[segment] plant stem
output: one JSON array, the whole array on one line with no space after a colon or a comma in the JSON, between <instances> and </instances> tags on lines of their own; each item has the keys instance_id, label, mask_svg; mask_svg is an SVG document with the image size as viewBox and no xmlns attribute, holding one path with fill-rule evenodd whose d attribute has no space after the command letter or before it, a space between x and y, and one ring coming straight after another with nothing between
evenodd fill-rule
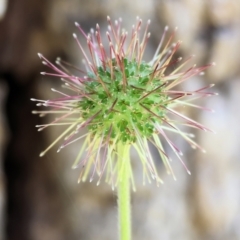
<instances>
[{"instance_id":1,"label":"plant stem","mask_svg":"<svg viewBox=\"0 0 240 240\"><path fill-rule=\"evenodd\" d=\"M119 146L119 151L120 149L122 150L121 154L124 158L117 160L120 162L118 171L119 171L118 195L118 201L119 221L119 226L120 240L131 240L131 210L130 201L131 197L130 188L130 169L129 148L125 146Z\"/></svg>"}]
</instances>

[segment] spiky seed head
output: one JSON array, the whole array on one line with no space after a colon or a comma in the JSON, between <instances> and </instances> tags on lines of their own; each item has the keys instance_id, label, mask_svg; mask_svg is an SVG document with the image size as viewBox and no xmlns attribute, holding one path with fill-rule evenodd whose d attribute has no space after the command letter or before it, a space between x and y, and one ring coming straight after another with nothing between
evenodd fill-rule
<instances>
[{"instance_id":1,"label":"spiky seed head","mask_svg":"<svg viewBox=\"0 0 240 240\"><path fill-rule=\"evenodd\" d=\"M186 59L170 73L169 67L180 62L182 58L174 58L174 54L182 42L172 43L174 32L169 38L166 45L164 44L168 27L166 27L153 58L148 63L143 60L144 53L150 34L148 30L150 20L146 23L146 28L141 32L142 19L137 18L137 22L133 27L132 32L129 38L127 32L121 28L121 19L113 24L109 16L107 18L109 25L106 34L109 43L104 47L99 24L96 25L96 30L92 30L87 35L78 23L74 23L86 39L88 47L88 53L84 50L76 34L73 35L84 57L85 71L77 68L57 57L57 66L48 61L42 54L38 54L43 63L53 70L53 73L42 72L41 74L59 77L71 91L71 95L52 89L62 96L56 99L47 101L32 99L34 101L39 101L42 106L53 108L47 111L33 111L41 115L52 114L62 114L50 124L38 125L40 131L51 125L67 125L66 130L44 151L39 155L42 156L60 140L65 139L57 151L80 139L84 139L73 168L81 167L79 182L87 179L88 176L91 182L96 174L98 177L97 184L99 184L105 170L107 181L111 183L113 188L121 179L121 174L115 169L119 169L118 165L124 164L124 159L129 159L129 150L131 146L135 148L143 165L144 179L147 178L150 183L152 178L158 183L162 182L158 175L149 147L148 142L152 143L159 152L161 158L168 171L175 179L167 154L163 148L162 139L167 142L183 164L189 174L191 174L182 160L182 153L174 143L168 137L167 131L179 134L194 148L198 148L205 152L192 138L193 134L184 132L179 128L181 124L207 131L212 131L174 109L179 106L188 106L208 110L191 102L197 98L214 95L214 93L206 91L211 85L192 91L186 91L178 90L177 86L194 75L202 75L203 71L213 64L197 67L195 65L183 71L184 66L191 58ZM79 130L87 127L88 134L79 136ZM77 76L70 73L71 68L79 71L81 75ZM171 120L171 114L176 116L183 120L178 122Z\"/></svg>"}]
</instances>

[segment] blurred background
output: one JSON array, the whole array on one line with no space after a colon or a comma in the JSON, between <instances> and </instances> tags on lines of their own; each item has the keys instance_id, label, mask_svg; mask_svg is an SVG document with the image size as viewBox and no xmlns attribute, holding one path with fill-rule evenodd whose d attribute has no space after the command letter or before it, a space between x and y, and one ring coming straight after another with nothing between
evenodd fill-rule
<instances>
[{"instance_id":1,"label":"blurred background","mask_svg":"<svg viewBox=\"0 0 240 240\"><path fill-rule=\"evenodd\" d=\"M59 56L79 66L83 57L71 35L77 31L73 23L77 21L87 33L98 22L104 32L107 27L106 16L110 15L113 20L122 17L126 29L130 29L138 15L145 21L151 19L151 36L146 56L150 56L156 48L164 26L168 25L172 30L178 25L178 30L175 37L183 41L179 55L185 57L195 53L194 61L198 66L214 61L218 64L208 70L203 77L196 77L185 84L185 88L215 83L214 91L218 92L219 96L205 99L201 104L214 109L215 113L191 111L190 115L208 127L214 129L217 133L196 132L196 140L207 150L206 154L191 149L180 139L173 140L184 150L184 158L193 175L189 176L177 160L173 165L177 181L168 176L159 159L155 160L165 184L157 188L154 184L142 186L141 169L133 155L137 187L132 200L133 239L144 240L174 240L240 240L240 149L239 145L240 133L240 47L240 0L124 0L0 0L0 182L0 240L96 240L110 240L117 239L117 219L116 196L109 186L103 183L98 187L91 183L77 184L78 171L70 169L80 143L66 149L60 154L56 153L57 147L52 150L43 158L39 158L39 153L63 130L54 128L38 133L34 125L50 121L31 114L36 105L29 99L33 97L43 99L53 98L54 94L50 90L51 86L60 89L60 80L43 76L38 73L46 70L37 56L38 51L53 62Z\"/></svg>"}]
</instances>

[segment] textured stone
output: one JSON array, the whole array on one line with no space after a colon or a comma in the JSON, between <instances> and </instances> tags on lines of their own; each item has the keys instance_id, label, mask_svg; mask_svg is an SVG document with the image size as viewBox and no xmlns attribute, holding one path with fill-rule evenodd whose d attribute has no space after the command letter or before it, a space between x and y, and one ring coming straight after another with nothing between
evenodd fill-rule
<instances>
[{"instance_id":1,"label":"textured stone","mask_svg":"<svg viewBox=\"0 0 240 240\"><path fill-rule=\"evenodd\" d=\"M238 25L239 27L240 20L239 22L240 10L240 1L238 0L205 0L206 4L208 4L209 14L209 21L215 26L223 26Z\"/></svg>"},{"instance_id":2,"label":"textured stone","mask_svg":"<svg viewBox=\"0 0 240 240\"><path fill-rule=\"evenodd\" d=\"M236 50L239 48L240 42L240 31L239 27L235 27L237 28L233 28L227 29L229 28L218 29L213 36L213 42L210 57L211 61L216 61L217 65L213 68L208 71L208 77L214 82L225 81L233 77L237 74L239 74L239 68L240 56Z\"/></svg>"},{"instance_id":3,"label":"textured stone","mask_svg":"<svg viewBox=\"0 0 240 240\"><path fill-rule=\"evenodd\" d=\"M236 227L236 224L239 219L240 210L239 203L240 195L238 189L240 181L239 176L239 169L240 165L239 160L239 143L233 139L239 139L240 135L240 130L237 126L240 120L240 116L239 111L236 111L236 103L240 101L238 89L240 88L239 78L233 81L227 87L228 95L223 96L225 91L220 91L220 96L208 100L208 105L217 111L213 114L203 114L201 118L203 123L214 129L217 133L206 136L202 133L200 137L201 143L207 150L207 154L203 156L197 155L197 159L195 167L195 171L196 181L193 182L194 196L191 202L195 207L195 219L200 232L204 234L202 239L239 239L239 232Z\"/></svg>"}]
</instances>

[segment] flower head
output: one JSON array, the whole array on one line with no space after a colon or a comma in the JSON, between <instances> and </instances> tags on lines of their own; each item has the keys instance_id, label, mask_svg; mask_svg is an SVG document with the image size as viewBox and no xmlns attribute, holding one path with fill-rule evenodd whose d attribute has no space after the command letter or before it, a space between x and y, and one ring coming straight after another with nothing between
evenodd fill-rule
<instances>
[{"instance_id":1,"label":"flower head","mask_svg":"<svg viewBox=\"0 0 240 240\"><path fill-rule=\"evenodd\" d=\"M71 95L52 89L62 97L51 100L43 100L31 99L38 102L38 106L51 107L49 111L33 111L39 114L61 114L58 118L49 124L39 125L39 131L49 126L56 125L67 125L66 130L44 151L39 155L42 156L59 141L64 139L58 151L70 144L80 139L84 139L73 167L81 169L79 180L85 181L88 176L91 182L96 174L98 185L106 169L106 180L114 187L121 179L121 167L129 157L129 150L132 146L137 151L143 168L144 178L153 179L158 183L162 182L157 172L149 146L149 141L155 146L168 172L174 176L168 156L163 147L162 140L166 141L189 173L188 169L182 160L180 150L168 137L168 131L181 135L192 147L203 150L192 138L192 134L181 131L180 124L210 132L206 127L177 111L176 107L183 106L203 108L191 102L195 99L215 94L207 91L213 84L194 91L187 91L179 90L177 86L193 76L200 74L213 63L200 67L192 66L186 70L182 70L191 57L183 61L179 66L175 67L183 59L173 57L182 42L172 43L174 33L165 41L168 28L166 27L154 56L149 62L143 61L144 53L150 34L147 30L151 21L148 21L145 28L141 31L142 20L138 18L130 34L121 27L121 18L113 24L108 16L107 20L109 24L106 34L108 44L104 47L99 25L87 35L77 22L75 25L86 39L88 47L86 52L75 34L73 35L84 57L86 71L80 70L80 76L70 74L69 69L79 69L60 59L54 65L41 54L38 56L43 60L43 64L55 72L51 73L44 72L41 74L59 77L65 84L65 88L71 91ZM79 130L87 128L87 133L79 136ZM174 114L180 121L171 118ZM175 70L170 71L173 65ZM134 179L130 168L132 180Z\"/></svg>"}]
</instances>

